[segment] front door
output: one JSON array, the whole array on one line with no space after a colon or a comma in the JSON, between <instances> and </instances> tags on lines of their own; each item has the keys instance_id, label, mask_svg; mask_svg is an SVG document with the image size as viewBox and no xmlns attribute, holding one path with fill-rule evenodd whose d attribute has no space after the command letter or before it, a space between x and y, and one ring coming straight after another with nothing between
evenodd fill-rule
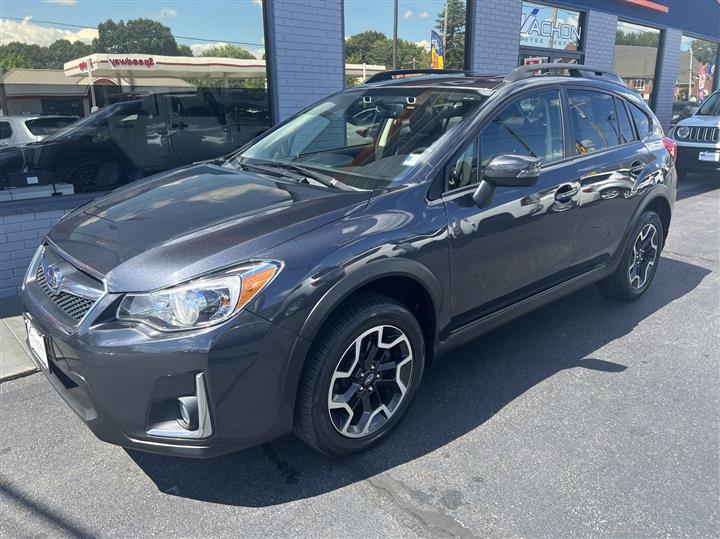
<instances>
[{"instance_id":1,"label":"front door","mask_svg":"<svg viewBox=\"0 0 720 539\"><path fill-rule=\"evenodd\" d=\"M479 136L454 158L446 169L447 191L443 197L447 213L450 248L453 326L458 327L571 277L574 254L579 184L567 179L574 177L563 160L565 154L560 95L557 90L540 90L523 95L501 109L483 129ZM474 185L482 178L483 169L493 156L513 153L533 156L542 159L542 172L536 185L529 187L498 187L488 205L480 209L473 200Z\"/></svg>"}]
</instances>

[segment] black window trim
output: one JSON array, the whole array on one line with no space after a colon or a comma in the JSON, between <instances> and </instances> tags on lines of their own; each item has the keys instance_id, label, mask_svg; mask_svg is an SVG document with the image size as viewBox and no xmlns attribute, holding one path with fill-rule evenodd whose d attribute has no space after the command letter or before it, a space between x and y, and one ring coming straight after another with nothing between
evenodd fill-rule
<instances>
[{"instance_id":1,"label":"black window trim","mask_svg":"<svg viewBox=\"0 0 720 539\"><path fill-rule=\"evenodd\" d=\"M569 118L565 112L567 104L565 98L565 85L551 84L545 84L541 86L534 86L508 95L492 108L474 130L472 134L464 140L456 151L452 153L451 157L444 161L439 172L441 187L438 198L443 198L470 189L474 191L479 183L447 190L448 167L467 147L474 139L478 139L478 159L482 152L480 137L482 131L498 112L502 111L505 107L517 99L529 94L547 91L556 91L559 96L561 120L561 134L563 141L563 150L564 156L560 159L542 165L542 170L567 162L577 156L569 156L567 149L567 127L566 122ZM429 196L438 190L432 186L437 182L437 178L431 182L428 193L430 201L436 199Z\"/></svg>"},{"instance_id":2,"label":"black window trim","mask_svg":"<svg viewBox=\"0 0 720 539\"><path fill-rule=\"evenodd\" d=\"M615 98L621 99L625 103L626 109L630 119L634 134L636 138L630 142L622 144L617 144L601 150L582 155L576 153L573 158L582 158L582 159L600 154L604 152L611 151L626 145L643 141L642 137L639 137L639 132L635 123L634 119L628 106L632 104L621 94L605 88L593 87L575 84L569 84L565 86L565 90L576 89L580 89L607 94ZM641 108L636 105L634 105L648 117L649 122L652 122L652 118ZM570 128L574 136L574 129L571 122Z\"/></svg>"},{"instance_id":3,"label":"black window trim","mask_svg":"<svg viewBox=\"0 0 720 539\"><path fill-rule=\"evenodd\" d=\"M8 136L1 139L0 140L4 140L12 138L12 137L14 133L12 122L5 120L0 119L0 123L2 123L6 124L9 130L9 134Z\"/></svg>"}]
</instances>

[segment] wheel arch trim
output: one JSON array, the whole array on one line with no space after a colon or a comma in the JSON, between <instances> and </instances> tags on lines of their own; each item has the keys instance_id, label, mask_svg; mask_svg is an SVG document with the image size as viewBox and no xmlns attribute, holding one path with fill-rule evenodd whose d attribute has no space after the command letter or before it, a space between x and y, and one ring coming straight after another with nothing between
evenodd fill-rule
<instances>
[{"instance_id":1,"label":"wheel arch trim","mask_svg":"<svg viewBox=\"0 0 720 539\"><path fill-rule=\"evenodd\" d=\"M283 394L284 404L294 411L299 384L304 366L315 336L332 312L337 307L354 292L373 281L388 277L405 277L413 280L426 290L435 311L435 320L440 321L446 305L442 300L443 294L438 280L428 268L419 262L403 258L392 258L371 262L340 280L327 290L313 308L299 333L290 355L283 385Z\"/></svg>"}]
</instances>

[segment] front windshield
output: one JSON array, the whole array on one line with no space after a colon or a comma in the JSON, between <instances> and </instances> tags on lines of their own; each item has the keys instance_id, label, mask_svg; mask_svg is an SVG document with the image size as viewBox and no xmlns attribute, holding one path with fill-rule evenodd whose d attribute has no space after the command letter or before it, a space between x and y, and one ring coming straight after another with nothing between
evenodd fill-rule
<instances>
[{"instance_id":1,"label":"front windshield","mask_svg":"<svg viewBox=\"0 0 720 539\"><path fill-rule=\"evenodd\" d=\"M372 189L400 181L423 162L428 148L443 135L471 114L486 99L480 90L412 87L383 87L351 90L337 94L318 104L260 140L229 161L228 166L244 163L294 164L312 168L354 187Z\"/></svg>"},{"instance_id":2,"label":"front windshield","mask_svg":"<svg viewBox=\"0 0 720 539\"><path fill-rule=\"evenodd\" d=\"M720 116L720 91L710 95L703 103L696 114L703 116Z\"/></svg>"}]
</instances>

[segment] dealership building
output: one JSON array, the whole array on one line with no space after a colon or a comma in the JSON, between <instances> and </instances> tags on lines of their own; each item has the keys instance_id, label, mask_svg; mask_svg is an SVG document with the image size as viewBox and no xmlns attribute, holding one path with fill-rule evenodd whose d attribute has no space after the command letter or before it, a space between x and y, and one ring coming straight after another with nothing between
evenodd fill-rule
<instances>
[{"instance_id":1,"label":"dealership building","mask_svg":"<svg viewBox=\"0 0 720 539\"><path fill-rule=\"evenodd\" d=\"M467 0L463 67L479 74L502 74L519 65L546 62L573 62L617 71L629 87L637 91L651 106L667 131L679 111L690 108L719 86L720 0L573 0L551 1L497 0ZM262 107L254 96L243 97L249 104L240 112L236 104L224 104L222 92L210 95L214 117L219 117L218 133L227 133L233 116L266 115L270 123L277 123L319 99L346 86L351 75L359 79L378 70L378 66L348 64L345 51L347 6L343 0L263 0L264 60L216 62L230 67L210 68L198 60L186 59L199 72L173 71L169 61L167 69L157 70L163 64L142 51L136 52L147 61L132 66L133 55L114 58L111 54L78 60L76 71L24 70L8 71L0 97L15 112L49 113L65 111L71 104L83 116L93 108L93 100L107 95L111 86L128 89L129 94L144 94L149 86L197 93L197 78L220 78L217 87L227 86L228 76L242 76L243 70L260 69L251 75L262 79L258 86L267 107ZM47 197L25 198L19 195L16 175L0 185L0 296L15 295L28 262L43 234L67 211L97 196L99 190L76 188L68 195L49 188ZM181 124L186 139L194 124L207 131L211 127L197 119L202 106L177 99L165 105L175 122L154 130L156 134ZM127 133L147 132L157 113L144 111L125 125ZM387 6L377 2L379 16L392 17L392 1L387 0ZM94 58L95 74L84 63ZM160 145L160 135L150 142ZM188 115L177 121L177 114ZM0 115L0 134L4 131Z\"/></svg>"}]
</instances>

